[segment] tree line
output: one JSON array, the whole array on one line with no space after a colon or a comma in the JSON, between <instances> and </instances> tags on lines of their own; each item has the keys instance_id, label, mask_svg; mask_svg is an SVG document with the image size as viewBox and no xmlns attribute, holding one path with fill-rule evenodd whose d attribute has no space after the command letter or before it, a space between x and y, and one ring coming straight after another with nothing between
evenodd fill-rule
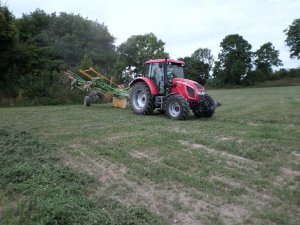
<instances>
[{"instance_id":1,"label":"tree line","mask_svg":"<svg viewBox=\"0 0 300 225\"><path fill-rule=\"evenodd\" d=\"M60 87L57 83L63 71L69 69L75 72L80 68L85 69L91 66L95 67L103 73L113 77L117 82L128 83L132 77L143 74L144 62L150 59L170 57L164 48L165 44L152 33L131 36L123 43L118 46L115 45L115 39L104 24L84 18L82 16L63 12L48 14L42 10L38 9L31 13L25 14L20 18L15 18L8 8L0 3L0 98L25 98L30 100L38 98L58 98L66 94L65 87ZM283 69L274 73L273 68L281 66L282 62L279 58L279 52L271 42L264 43L257 51L252 51L252 46L240 34L230 34L225 37L220 44L221 50L215 60L209 48L198 48L189 56L179 58L185 61L185 72L187 78L203 83L208 80L212 83L219 86L230 85L248 85L274 78L278 74L289 74L289 71ZM286 43L290 48L290 56L300 59L300 19L296 19L284 32L287 36Z\"/></svg>"}]
</instances>

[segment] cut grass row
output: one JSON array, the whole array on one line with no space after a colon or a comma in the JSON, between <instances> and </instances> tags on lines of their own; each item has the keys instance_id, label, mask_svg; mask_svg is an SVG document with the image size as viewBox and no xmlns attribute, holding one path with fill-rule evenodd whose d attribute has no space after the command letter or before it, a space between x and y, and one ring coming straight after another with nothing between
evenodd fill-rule
<instances>
[{"instance_id":1,"label":"cut grass row","mask_svg":"<svg viewBox=\"0 0 300 225\"><path fill-rule=\"evenodd\" d=\"M88 198L87 194L92 189L96 187L97 183L93 177L74 171L62 164L61 160L57 155L57 146L46 143L35 136L30 129L22 130L13 129L6 126L0 128L0 191L1 215L0 213L1 224L159 224L160 220L143 207L131 206L127 207L123 206L104 195L98 196L95 198Z\"/></svg>"}]
</instances>

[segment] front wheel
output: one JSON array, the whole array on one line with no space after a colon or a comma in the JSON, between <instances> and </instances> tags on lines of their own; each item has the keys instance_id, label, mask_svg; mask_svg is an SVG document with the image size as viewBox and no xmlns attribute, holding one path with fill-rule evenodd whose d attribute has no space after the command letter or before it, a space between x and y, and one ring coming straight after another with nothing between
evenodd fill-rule
<instances>
[{"instance_id":1,"label":"front wheel","mask_svg":"<svg viewBox=\"0 0 300 225\"><path fill-rule=\"evenodd\" d=\"M199 105L196 105L193 109L194 114L197 118L204 117L211 117L213 115L216 108L217 107L214 101L211 97L207 95L203 103L202 101Z\"/></svg>"},{"instance_id":2,"label":"front wheel","mask_svg":"<svg viewBox=\"0 0 300 225\"><path fill-rule=\"evenodd\" d=\"M136 82L132 88L130 95L130 104L132 109L134 113L139 114L143 114L145 115L150 114L154 111L153 97L149 88L148 85L142 82L138 82L137 84Z\"/></svg>"},{"instance_id":3,"label":"front wheel","mask_svg":"<svg viewBox=\"0 0 300 225\"><path fill-rule=\"evenodd\" d=\"M186 99L181 96L182 95L174 94L167 98L165 110L166 110L166 114L169 118L177 120L185 120L188 115L189 111L189 105Z\"/></svg>"}]
</instances>

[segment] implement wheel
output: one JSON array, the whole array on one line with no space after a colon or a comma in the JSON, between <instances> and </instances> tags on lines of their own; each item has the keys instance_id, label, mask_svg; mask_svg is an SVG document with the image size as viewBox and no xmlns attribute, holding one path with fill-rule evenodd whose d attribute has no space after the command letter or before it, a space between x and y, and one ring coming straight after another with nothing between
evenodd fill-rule
<instances>
[{"instance_id":1,"label":"implement wheel","mask_svg":"<svg viewBox=\"0 0 300 225\"><path fill-rule=\"evenodd\" d=\"M84 99L84 106L89 107L91 106L91 97L89 96L85 96Z\"/></svg>"}]
</instances>

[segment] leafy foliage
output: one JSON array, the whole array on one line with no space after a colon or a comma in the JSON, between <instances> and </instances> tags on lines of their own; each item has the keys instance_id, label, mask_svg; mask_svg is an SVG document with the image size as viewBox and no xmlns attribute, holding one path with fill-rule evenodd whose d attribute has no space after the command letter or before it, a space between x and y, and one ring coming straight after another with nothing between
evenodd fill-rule
<instances>
[{"instance_id":1,"label":"leafy foliage","mask_svg":"<svg viewBox=\"0 0 300 225\"><path fill-rule=\"evenodd\" d=\"M135 72L138 74L142 72L144 67L144 64L147 60L155 58L162 58L169 57L169 54L164 51L164 47L165 43L157 38L153 33L149 33L144 35L134 35L127 39L127 41L121 44L118 48L118 52L120 56L120 59L124 61L127 67L130 69L133 67L135 68Z\"/></svg>"},{"instance_id":2,"label":"leafy foliage","mask_svg":"<svg viewBox=\"0 0 300 225\"><path fill-rule=\"evenodd\" d=\"M10 47L14 44L16 32L16 30L13 23L14 18L10 11L9 11L7 7L3 6L0 5L0 44L1 50L5 47Z\"/></svg>"},{"instance_id":3,"label":"leafy foliage","mask_svg":"<svg viewBox=\"0 0 300 225\"><path fill-rule=\"evenodd\" d=\"M199 48L191 55L191 59L192 57L193 59L201 61L209 66L210 70L211 69L214 61L214 58L212 54L210 49L206 48Z\"/></svg>"},{"instance_id":4,"label":"leafy foliage","mask_svg":"<svg viewBox=\"0 0 300 225\"><path fill-rule=\"evenodd\" d=\"M287 36L287 37L285 41L287 45L291 48L290 51L290 57L295 57L298 59L300 59L300 17L299 19L295 19L288 29L284 30L284 31Z\"/></svg>"},{"instance_id":5,"label":"leafy foliage","mask_svg":"<svg viewBox=\"0 0 300 225\"><path fill-rule=\"evenodd\" d=\"M185 57L182 59L185 63L185 76L189 79L195 80L196 81L202 84L205 84L206 82L210 77L210 72L212 68L213 62L214 60L210 49L204 48L199 48L189 57Z\"/></svg>"},{"instance_id":6,"label":"leafy foliage","mask_svg":"<svg viewBox=\"0 0 300 225\"><path fill-rule=\"evenodd\" d=\"M282 66L282 62L279 58L279 51L274 49L275 48L271 42L268 42L264 44L255 52L254 53L255 58L254 62L254 66L257 68L253 71L249 71L245 77L243 78L242 83L245 85L252 85L258 82L262 82L266 80L270 80L275 78L275 76L273 72L272 67L275 67Z\"/></svg>"},{"instance_id":7,"label":"leafy foliage","mask_svg":"<svg viewBox=\"0 0 300 225\"><path fill-rule=\"evenodd\" d=\"M104 24L100 24L83 18L79 15L76 15L64 13L60 13L59 17L52 13L52 15L55 19L53 20L49 34L52 45L52 49L53 53L64 61L69 66L74 66L79 64L84 54L88 53L96 66L103 67L107 72L109 65L109 63L114 51L114 40L113 36L109 33L107 28Z\"/></svg>"},{"instance_id":8,"label":"leafy foliage","mask_svg":"<svg viewBox=\"0 0 300 225\"><path fill-rule=\"evenodd\" d=\"M1 59L3 59L0 66L2 71L1 75L0 84L2 95L21 98L26 97L30 99L47 97L51 97L51 90L58 73L67 68L71 69L80 65L82 61L88 64L92 64L99 67L103 72L107 72L113 63L113 59L115 55L114 37L108 31L106 26L83 18L79 15L60 13L59 15L46 13L42 10L38 9L30 14L24 15L19 19L14 19L6 7L1 7L1 27L3 31L1 34Z\"/></svg>"},{"instance_id":9,"label":"leafy foliage","mask_svg":"<svg viewBox=\"0 0 300 225\"><path fill-rule=\"evenodd\" d=\"M268 42L264 44L255 52L256 59L255 60L255 64L257 68L258 69L265 73L270 74L272 71L272 66L281 66L283 65L281 60L279 58L279 51L277 50L275 50L275 48L271 42Z\"/></svg>"},{"instance_id":10,"label":"leafy foliage","mask_svg":"<svg viewBox=\"0 0 300 225\"><path fill-rule=\"evenodd\" d=\"M214 75L220 79L226 84L230 83L231 84L240 84L243 77L251 70L252 66L251 62L252 58L251 45L247 41L243 39L243 37L237 34L233 34L225 37L220 45L221 49L221 53L219 53L218 58L219 59L216 63L214 70Z\"/></svg>"},{"instance_id":11,"label":"leafy foliage","mask_svg":"<svg viewBox=\"0 0 300 225\"><path fill-rule=\"evenodd\" d=\"M10 80L10 75L13 74L14 70L15 70L14 65L16 49L16 35L17 31L14 24L14 18L10 11L9 11L7 7L3 6L2 7L0 2L0 60L0 90L6 90L6 86L9 84Z\"/></svg>"}]
</instances>

